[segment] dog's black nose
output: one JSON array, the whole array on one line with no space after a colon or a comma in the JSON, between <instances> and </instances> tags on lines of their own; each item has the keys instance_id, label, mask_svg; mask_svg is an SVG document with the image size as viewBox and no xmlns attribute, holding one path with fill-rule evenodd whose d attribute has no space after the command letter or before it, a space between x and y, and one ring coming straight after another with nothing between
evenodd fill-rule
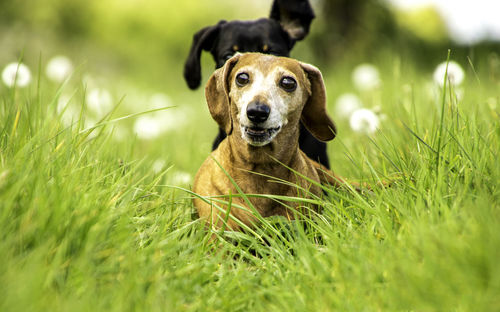
<instances>
[{"instance_id":1,"label":"dog's black nose","mask_svg":"<svg viewBox=\"0 0 500 312\"><path fill-rule=\"evenodd\" d=\"M257 123L261 123L267 120L270 114L270 107L267 105L260 102L253 102L248 105L247 110L246 109L248 119L253 122Z\"/></svg>"}]
</instances>

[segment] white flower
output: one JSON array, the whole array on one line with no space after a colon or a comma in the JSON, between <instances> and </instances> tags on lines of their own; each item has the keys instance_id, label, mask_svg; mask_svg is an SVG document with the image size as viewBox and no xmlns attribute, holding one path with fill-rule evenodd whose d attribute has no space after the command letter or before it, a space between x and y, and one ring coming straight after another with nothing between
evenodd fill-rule
<instances>
[{"instance_id":1,"label":"white flower","mask_svg":"<svg viewBox=\"0 0 500 312\"><path fill-rule=\"evenodd\" d=\"M134 131L140 139L148 140L149 139L153 139L157 137L161 134L162 130L162 122L157 118L152 117L148 116L142 116L138 118L134 124Z\"/></svg>"},{"instance_id":2,"label":"white flower","mask_svg":"<svg viewBox=\"0 0 500 312\"><path fill-rule=\"evenodd\" d=\"M357 132L362 132L367 134L375 132L379 126L380 122L376 114L372 110L362 108L357 110L351 115L350 120L350 125L353 130Z\"/></svg>"},{"instance_id":3,"label":"white flower","mask_svg":"<svg viewBox=\"0 0 500 312\"><path fill-rule=\"evenodd\" d=\"M97 88L89 91L86 98L87 107L96 114L100 117L110 112L112 108L113 104L113 99L110 92L105 89L97 89Z\"/></svg>"},{"instance_id":4,"label":"white flower","mask_svg":"<svg viewBox=\"0 0 500 312\"><path fill-rule=\"evenodd\" d=\"M448 66L448 72L447 81L454 86L458 86L464 81L465 75L464 71L461 66L457 63L453 61L449 61ZM447 62L443 62L436 67L433 77L435 82L438 86L443 87L444 79L446 72Z\"/></svg>"},{"instance_id":5,"label":"white flower","mask_svg":"<svg viewBox=\"0 0 500 312\"><path fill-rule=\"evenodd\" d=\"M368 64L360 64L353 70L352 77L353 82L356 87L361 91L367 91L372 90L380 86L381 82L378 69L374 65Z\"/></svg>"},{"instance_id":6,"label":"white flower","mask_svg":"<svg viewBox=\"0 0 500 312\"><path fill-rule=\"evenodd\" d=\"M345 93L337 98L335 107L336 115L340 118L349 118L354 111L361 108L363 105L359 97L354 94L350 93Z\"/></svg>"},{"instance_id":7,"label":"white flower","mask_svg":"<svg viewBox=\"0 0 500 312\"><path fill-rule=\"evenodd\" d=\"M175 185L184 185L188 184L192 181L192 177L189 173L181 171L176 171L178 172L174 172L171 177L171 183Z\"/></svg>"},{"instance_id":8,"label":"white flower","mask_svg":"<svg viewBox=\"0 0 500 312\"><path fill-rule=\"evenodd\" d=\"M182 127L186 125L187 121L187 117L188 115L185 109L180 109L177 107L172 108L164 110L157 113L156 115L159 120L161 120L161 128L162 132L164 132L181 129Z\"/></svg>"},{"instance_id":9,"label":"white flower","mask_svg":"<svg viewBox=\"0 0 500 312\"><path fill-rule=\"evenodd\" d=\"M64 56L56 56L49 60L46 69L46 74L49 79L56 82L62 82L70 76L73 71L73 65L70 59Z\"/></svg>"},{"instance_id":10,"label":"white flower","mask_svg":"<svg viewBox=\"0 0 500 312\"><path fill-rule=\"evenodd\" d=\"M2 79L4 83L7 87L12 87L15 85L18 87L26 87L31 81L31 73L28 67L22 63L9 63L5 68L2 73Z\"/></svg>"},{"instance_id":11,"label":"white flower","mask_svg":"<svg viewBox=\"0 0 500 312\"><path fill-rule=\"evenodd\" d=\"M157 174L161 172L164 168L166 163L165 160L161 159L156 159L152 165L152 169L155 174Z\"/></svg>"},{"instance_id":12,"label":"white flower","mask_svg":"<svg viewBox=\"0 0 500 312\"><path fill-rule=\"evenodd\" d=\"M161 110L153 113L153 116L161 121L161 131L164 132L179 129L184 126L187 120L188 113L185 108L173 107L173 108ZM169 96L163 93L156 93L151 96L149 102L149 109L157 109L172 106L172 104Z\"/></svg>"}]
</instances>

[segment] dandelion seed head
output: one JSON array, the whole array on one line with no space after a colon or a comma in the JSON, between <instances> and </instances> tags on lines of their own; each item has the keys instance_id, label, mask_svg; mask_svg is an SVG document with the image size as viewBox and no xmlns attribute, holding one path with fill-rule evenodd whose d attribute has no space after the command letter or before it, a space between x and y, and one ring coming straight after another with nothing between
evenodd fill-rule
<instances>
[{"instance_id":1,"label":"dandelion seed head","mask_svg":"<svg viewBox=\"0 0 500 312\"><path fill-rule=\"evenodd\" d=\"M171 183L175 185L186 185L192 182L192 177L189 173L181 171L177 171L173 173L171 177Z\"/></svg>"},{"instance_id":2,"label":"dandelion seed head","mask_svg":"<svg viewBox=\"0 0 500 312\"><path fill-rule=\"evenodd\" d=\"M350 93L345 93L337 98L335 108L336 116L340 118L349 118L354 111L361 108L363 105L359 97L354 94Z\"/></svg>"},{"instance_id":3,"label":"dandelion seed head","mask_svg":"<svg viewBox=\"0 0 500 312\"><path fill-rule=\"evenodd\" d=\"M94 113L100 117L110 112L113 106L113 99L111 94L108 90L104 89L95 88L90 90L87 95L86 98L87 107Z\"/></svg>"},{"instance_id":4,"label":"dandelion seed head","mask_svg":"<svg viewBox=\"0 0 500 312\"><path fill-rule=\"evenodd\" d=\"M463 81L465 77L465 73L461 66L457 62L453 61L449 61L448 66L448 72L447 81L454 86L460 85ZM447 62L443 62L437 66L435 70L433 75L434 81L438 86L443 87L444 79L446 72Z\"/></svg>"},{"instance_id":5,"label":"dandelion seed head","mask_svg":"<svg viewBox=\"0 0 500 312\"><path fill-rule=\"evenodd\" d=\"M356 88L361 91L369 91L375 89L380 86L381 82L378 69L374 65L365 63L359 65L353 70L352 77L353 82Z\"/></svg>"},{"instance_id":6,"label":"dandelion seed head","mask_svg":"<svg viewBox=\"0 0 500 312\"><path fill-rule=\"evenodd\" d=\"M51 80L55 82L62 82L70 76L73 71L73 65L71 61L68 57L64 56L55 56L47 62L46 73L47 77Z\"/></svg>"},{"instance_id":7,"label":"dandelion seed head","mask_svg":"<svg viewBox=\"0 0 500 312\"><path fill-rule=\"evenodd\" d=\"M4 69L2 73L2 79L4 83L7 87L11 88L15 86L22 88L28 86L31 81L31 73L28 67L22 63L9 63Z\"/></svg>"},{"instance_id":8,"label":"dandelion seed head","mask_svg":"<svg viewBox=\"0 0 500 312\"><path fill-rule=\"evenodd\" d=\"M164 132L170 131L182 128L185 124L187 120L187 113L186 109L178 107L172 107L174 108L157 111L152 115L161 121L161 131ZM151 96L149 102L149 107L152 109L165 108L173 105L169 96L163 93L156 93Z\"/></svg>"},{"instance_id":9,"label":"dandelion seed head","mask_svg":"<svg viewBox=\"0 0 500 312\"><path fill-rule=\"evenodd\" d=\"M152 165L152 169L155 174L157 174L161 172L164 168L166 164L165 160L161 159L156 159Z\"/></svg>"},{"instance_id":10,"label":"dandelion seed head","mask_svg":"<svg viewBox=\"0 0 500 312\"><path fill-rule=\"evenodd\" d=\"M161 126L162 132L166 132L171 131L182 129L187 123L187 114L185 110L177 108L171 108L173 109L168 109L164 111L158 112L156 115L159 120L161 120Z\"/></svg>"},{"instance_id":11,"label":"dandelion seed head","mask_svg":"<svg viewBox=\"0 0 500 312\"><path fill-rule=\"evenodd\" d=\"M350 126L354 131L369 134L374 133L378 129L380 122L378 116L372 111L368 109L362 108L354 111L350 118Z\"/></svg>"},{"instance_id":12,"label":"dandelion seed head","mask_svg":"<svg viewBox=\"0 0 500 312\"><path fill-rule=\"evenodd\" d=\"M156 138L161 134L162 130L162 125L160 119L149 116L142 116L138 118L134 124L134 131L137 135L139 139L148 140Z\"/></svg>"}]
</instances>

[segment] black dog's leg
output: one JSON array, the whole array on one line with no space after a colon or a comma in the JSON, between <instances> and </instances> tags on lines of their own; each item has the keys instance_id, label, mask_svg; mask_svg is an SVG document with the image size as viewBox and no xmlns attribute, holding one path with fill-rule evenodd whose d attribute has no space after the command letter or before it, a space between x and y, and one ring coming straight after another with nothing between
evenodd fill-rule
<instances>
[{"instance_id":1,"label":"black dog's leg","mask_svg":"<svg viewBox=\"0 0 500 312\"><path fill-rule=\"evenodd\" d=\"M327 154L327 147L326 143L318 140L304 127L302 123L300 123L299 148L310 158L318 162L322 165L329 169L330 169L329 160Z\"/></svg>"},{"instance_id":2,"label":"black dog's leg","mask_svg":"<svg viewBox=\"0 0 500 312\"><path fill-rule=\"evenodd\" d=\"M219 127L219 131L214 141L212 146L212 150L215 150L218 146L226 137L227 136L224 130L220 128Z\"/></svg>"}]
</instances>

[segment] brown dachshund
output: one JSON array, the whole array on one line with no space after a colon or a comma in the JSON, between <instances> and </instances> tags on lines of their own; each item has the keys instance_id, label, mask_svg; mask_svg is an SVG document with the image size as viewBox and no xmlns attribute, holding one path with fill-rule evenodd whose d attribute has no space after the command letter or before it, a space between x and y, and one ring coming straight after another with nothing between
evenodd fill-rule
<instances>
[{"instance_id":1,"label":"brown dachshund","mask_svg":"<svg viewBox=\"0 0 500 312\"><path fill-rule=\"evenodd\" d=\"M193 191L206 199L194 198L194 205L197 209L200 217L206 220L207 224L217 229L224 227L233 230L240 230L242 224L252 227L257 219L241 196L231 197L231 205L220 202L222 194L227 202L229 194L239 194L234 182L244 194L266 194L288 196L305 196L305 190L318 196L322 195L321 187L307 180L338 184L337 180L325 173L319 164L307 157L298 147L300 121L320 141L331 141L336 135L335 125L327 113L325 89L321 73L316 67L288 58L255 53L237 54L228 60L223 67L215 71L208 81L205 93L211 115L219 125L228 135L203 163L195 178ZM297 203L285 202L286 206L270 198L258 197L247 198L262 217L277 215L293 218ZM290 184L272 182L270 176Z\"/></svg>"}]
</instances>

